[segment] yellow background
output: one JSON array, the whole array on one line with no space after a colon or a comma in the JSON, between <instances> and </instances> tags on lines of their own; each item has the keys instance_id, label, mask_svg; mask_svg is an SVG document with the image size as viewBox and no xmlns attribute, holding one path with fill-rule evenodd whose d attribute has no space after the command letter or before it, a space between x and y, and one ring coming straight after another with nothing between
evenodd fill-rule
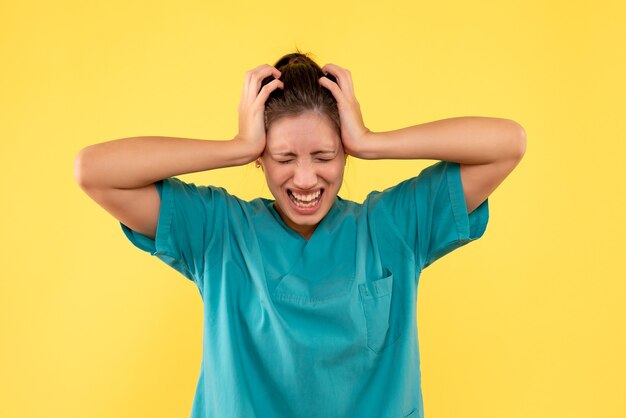
<instances>
[{"instance_id":1,"label":"yellow background","mask_svg":"<svg viewBox=\"0 0 626 418\"><path fill-rule=\"evenodd\" d=\"M246 71L296 49L311 53L320 65L330 62L350 69L365 121L370 130L390 130L453 116L490 116L514 119L526 128L528 145L524 160L490 197L490 220L485 236L426 268L420 281L418 318L426 418L626 417L626 298L624 189L626 36L625 8L620 1L345 2L329 1L302 2L108 1L29 1L0 3L0 188L1 274L0 287L0 417L188 417L201 361L202 303L195 285L154 257L131 246L116 220L80 190L73 177L73 158L84 146L124 137L153 135L226 140L237 134L237 108ZM415 174L434 161L353 161L348 165L342 197L361 201L369 190L383 189ZM268 194L261 172L251 165L180 176L182 180L219 185L246 199Z\"/></svg>"}]
</instances>

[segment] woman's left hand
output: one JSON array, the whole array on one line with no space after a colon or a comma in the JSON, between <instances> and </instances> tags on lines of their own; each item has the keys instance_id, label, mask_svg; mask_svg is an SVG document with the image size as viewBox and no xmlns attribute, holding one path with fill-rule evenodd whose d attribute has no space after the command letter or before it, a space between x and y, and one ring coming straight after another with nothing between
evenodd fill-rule
<instances>
[{"instance_id":1,"label":"woman's left hand","mask_svg":"<svg viewBox=\"0 0 626 418\"><path fill-rule=\"evenodd\" d=\"M326 77L320 77L319 83L330 91L336 99L341 123L341 138L346 153L361 158L365 155L365 149L367 145L367 139L372 133L364 124L359 104L354 93L353 84L350 71L333 64L327 64L322 67L322 71L326 74L330 73L334 76L338 84Z\"/></svg>"}]
</instances>

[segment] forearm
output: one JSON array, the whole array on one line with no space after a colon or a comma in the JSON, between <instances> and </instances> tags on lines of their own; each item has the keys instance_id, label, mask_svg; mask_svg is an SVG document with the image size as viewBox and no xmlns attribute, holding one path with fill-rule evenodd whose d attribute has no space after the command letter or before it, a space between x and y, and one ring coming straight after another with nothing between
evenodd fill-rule
<instances>
[{"instance_id":1,"label":"forearm","mask_svg":"<svg viewBox=\"0 0 626 418\"><path fill-rule=\"evenodd\" d=\"M371 132L363 142L364 147L360 151L359 158L370 159L426 159L450 161L465 164L487 164L503 158L513 158L522 154L525 146L525 131L517 122L508 119L466 116L439 120L388 132Z\"/></svg>"},{"instance_id":2,"label":"forearm","mask_svg":"<svg viewBox=\"0 0 626 418\"><path fill-rule=\"evenodd\" d=\"M256 158L252 151L238 140L218 141L169 137L140 137L124 138L88 146L80 151L75 160L75 178L85 187L139 188L168 177L189 173L245 164Z\"/></svg>"}]
</instances>

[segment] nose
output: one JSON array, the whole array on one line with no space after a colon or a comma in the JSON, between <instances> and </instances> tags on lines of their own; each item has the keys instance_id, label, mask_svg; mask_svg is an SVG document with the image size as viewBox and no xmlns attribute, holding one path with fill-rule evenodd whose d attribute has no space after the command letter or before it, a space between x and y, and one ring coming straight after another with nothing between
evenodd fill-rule
<instances>
[{"instance_id":1,"label":"nose","mask_svg":"<svg viewBox=\"0 0 626 418\"><path fill-rule=\"evenodd\" d=\"M315 170L310 164L305 163L297 165L294 172L294 176L293 180L294 186L302 190L306 190L314 187L317 183L317 175Z\"/></svg>"}]
</instances>

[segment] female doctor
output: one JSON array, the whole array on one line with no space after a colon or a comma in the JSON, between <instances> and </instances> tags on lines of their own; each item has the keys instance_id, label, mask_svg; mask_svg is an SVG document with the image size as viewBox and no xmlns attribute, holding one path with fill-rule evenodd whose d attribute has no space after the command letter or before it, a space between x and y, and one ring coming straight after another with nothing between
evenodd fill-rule
<instances>
[{"instance_id":1,"label":"female doctor","mask_svg":"<svg viewBox=\"0 0 626 418\"><path fill-rule=\"evenodd\" d=\"M80 150L75 162L75 175L81 189L119 221L123 231L134 246L159 258L196 284L204 304L203 358L191 413L191 417L265 418L424 417L416 320L417 287L422 270L442 256L482 236L488 221L488 197L516 166L525 152L525 131L518 123L507 119L482 117L455 117L386 132L371 132L364 124L349 70L331 63L321 68L306 55L299 52L283 56L274 66L265 64L246 72L239 108L239 132L232 140L218 141L165 137L133 137L95 144ZM415 176L383 191L372 191L362 204L338 197L347 156L365 159L440 159ZM252 163L262 169L274 200L259 198L246 202L221 187L182 182L177 175Z\"/></svg>"}]
</instances>

